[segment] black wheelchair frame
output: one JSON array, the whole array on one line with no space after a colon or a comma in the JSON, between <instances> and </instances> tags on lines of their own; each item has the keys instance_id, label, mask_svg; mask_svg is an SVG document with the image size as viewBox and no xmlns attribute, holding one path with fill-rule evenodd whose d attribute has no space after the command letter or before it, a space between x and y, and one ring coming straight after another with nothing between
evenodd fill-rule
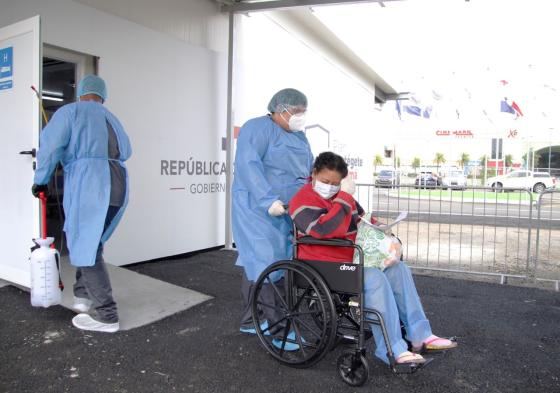
<instances>
[{"instance_id":1,"label":"black wheelchair frame","mask_svg":"<svg viewBox=\"0 0 560 393\"><path fill-rule=\"evenodd\" d=\"M260 341L269 354L282 363L293 367L304 368L313 366L341 341L349 341L355 344L354 350L343 352L336 361L340 377L350 386L361 386L368 380L369 366L366 357L366 334L372 335L368 324L378 325L382 331L387 350L390 369L396 373L413 373L429 363L432 359L427 358L425 363L397 363L391 347L384 319L379 311L364 306L364 253L361 247L349 240L341 239L317 239L310 236L297 237L297 227L293 226L293 259L276 262L263 271L255 284L252 296L252 315L256 331ZM299 245L314 245L338 247L350 247L356 250L359 256L359 264L301 260L297 257ZM267 325L262 325L263 319L267 321Z\"/></svg>"}]
</instances>

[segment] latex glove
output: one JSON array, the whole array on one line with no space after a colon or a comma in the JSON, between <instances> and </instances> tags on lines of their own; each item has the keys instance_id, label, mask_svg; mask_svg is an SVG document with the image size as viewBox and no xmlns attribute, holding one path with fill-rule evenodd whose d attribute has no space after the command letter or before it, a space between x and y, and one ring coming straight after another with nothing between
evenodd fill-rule
<instances>
[{"instance_id":1,"label":"latex glove","mask_svg":"<svg viewBox=\"0 0 560 393\"><path fill-rule=\"evenodd\" d=\"M343 191L351 195L355 194L356 186L354 181L350 176L346 176L341 182L341 191Z\"/></svg>"},{"instance_id":2,"label":"latex glove","mask_svg":"<svg viewBox=\"0 0 560 393\"><path fill-rule=\"evenodd\" d=\"M34 197L39 198L39 195L42 191L47 197L48 193L48 187L45 183L45 185L41 185L33 184L32 189L31 191Z\"/></svg>"},{"instance_id":3,"label":"latex glove","mask_svg":"<svg viewBox=\"0 0 560 393\"><path fill-rule=\"evenodd\" d=\"M271 205L268 210L268 214L272 216L280 216L286 213L286 209L284 208L284 204L282 201L278 200L274 202Z\"/></svg>"}]
</instances>

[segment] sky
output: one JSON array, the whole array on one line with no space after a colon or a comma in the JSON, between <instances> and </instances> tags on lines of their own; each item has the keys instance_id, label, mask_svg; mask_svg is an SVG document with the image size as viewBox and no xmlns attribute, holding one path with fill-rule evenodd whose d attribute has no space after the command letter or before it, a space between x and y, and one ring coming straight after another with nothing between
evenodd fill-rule
<instances>
[{"instance_id":1,"label":"sky","mask_svg":"<svg viewBox=\"0 0 560 393\"><path fill-rule=\"evenodd\" d=\"M560 130L560 117L557 113L560 102L560 62L558 50L560 4L552 0L469 0L407 0L385 2L385 8L376 3L313 8L315 15L343 40L347 45L398 91L412 92L418 100L439 109L437 116L454 116L456 106L465 118L489 127L498 126L512 117L500 112L499 101L505 97L518 103L524 115L518 122L527 127Z\"/></svg>"}]
</instances>

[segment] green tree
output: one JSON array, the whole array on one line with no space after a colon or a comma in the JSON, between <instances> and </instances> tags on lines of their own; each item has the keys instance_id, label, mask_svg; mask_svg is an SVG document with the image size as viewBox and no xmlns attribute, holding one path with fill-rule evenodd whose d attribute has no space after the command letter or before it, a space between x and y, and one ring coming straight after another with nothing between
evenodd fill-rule
<instances>
[{"instance_id":1,"label":"green tree","mask_svg":"<svg viewBox=\"0 0 560 393\"><path fill-rule=\"evenodd\" d=\"M484 186L485 184L485 179L489 177L488 169L487 169L485 164L487 164L488 158L488 156L487 155L483 155L479 158L481 170L480 172L482 176L480 177L481 185Z\"/></svg>"},{"instance_id":2,"label":"green tree","mask_svg":"<svg viewBox=\"0 0 560 393\"><path fill-rule=\"evenodd\" d=\"M504 161L506 168L509 168L513 166L513 156L510 154L506 154L504 158Z\"/></svg>"},{"instance_id":3,"label":"green tree","mask_svg":"<svg viewBox=\"0 0 560 393\"><path fill-rule=\"evenodd\" d=\"M436 154L433 162L435 163L437 167L437 171L439 172L439 166L444 163L446 162L446 160L443 153L437 152Z\"/></svg>"},{"instance_id":4,"label":"green tree","mask_svg":"<svg viewBox=\"0 0 560 393\"><path fill-rule=\"evenodd\" d=\"M462 153L458 162L461 167L462 168L464 168L466 164L467 165L470 160L470 157L468 153Z\"/></svg>"},{"instance_id":5,"label":"green tree","mask_svg":"<svg viewBox=\"0 0 560 393\"><path fill-rule=\"evenodd\" d=\"M399 168L400 168L401 164L401 160L400 157L397 157L396 160L396 167Z\"/></svg>"},{"instance_id":6,"label":"green tree","mask_svg":"<svg viewBox=\"0 0 560 393\"><path fill-rule=\"evenodd\" d=\"M421 163L421 162L420 158L416 157L414 157L411 164L412 168L414 169L415 173L417 173L417 169L420 167Z\"/></svg>"},{"instance_id":7,"label":"green tree","mask_svg":"<svg viewBox=\"0 0 560 393\"><path fill-rule=\"evenodd\" d=\"M374 167L374 177L377 173L377 166L383 164L383 160L382 156L378 154L374 158L374 163L373 161Z\"/></svg>"},{"instance_id":8,"label":"green tree","mask_svg":"<svg viewBox=\"0 0 560 393\"><path fill-rule=\"evenodd\" d=\"M527 153L524 153L522 156L523 168L524 166L527 170L528 169L527 160Z\"/></svg>"}]
</instances>

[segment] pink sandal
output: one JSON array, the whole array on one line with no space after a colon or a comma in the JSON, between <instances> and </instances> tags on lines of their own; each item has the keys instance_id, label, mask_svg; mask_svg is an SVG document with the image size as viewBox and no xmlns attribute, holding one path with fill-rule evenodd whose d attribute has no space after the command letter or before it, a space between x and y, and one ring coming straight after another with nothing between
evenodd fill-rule
<instances>
[{"instance_id":1,"label":"pink sandal","mask_svg":"<svg viewBox=\"0 0 560 393\"><path fill-rule=\"evenodd\" d=\"M427 351L439 351L451 349L457 347L458 344L454 338L443 338L433 335L432 335L423 341L421 346L413 346L412 350L415 352L419 352L421 353Z\"/></svg>"},{"instance_id":2,"label":"pink sandal","mask_svg":"<svg viewBox=\"0 0 560 393\"><path fill-rule=\"evenodd\" d=\"M410 363L421 364L426 362L426 359L420 355L416 353L408 352L410 351L406 351L399 355L399 356L396 360L397 365L398 364L408 364Z\"/></svg>"}]
</instances>

